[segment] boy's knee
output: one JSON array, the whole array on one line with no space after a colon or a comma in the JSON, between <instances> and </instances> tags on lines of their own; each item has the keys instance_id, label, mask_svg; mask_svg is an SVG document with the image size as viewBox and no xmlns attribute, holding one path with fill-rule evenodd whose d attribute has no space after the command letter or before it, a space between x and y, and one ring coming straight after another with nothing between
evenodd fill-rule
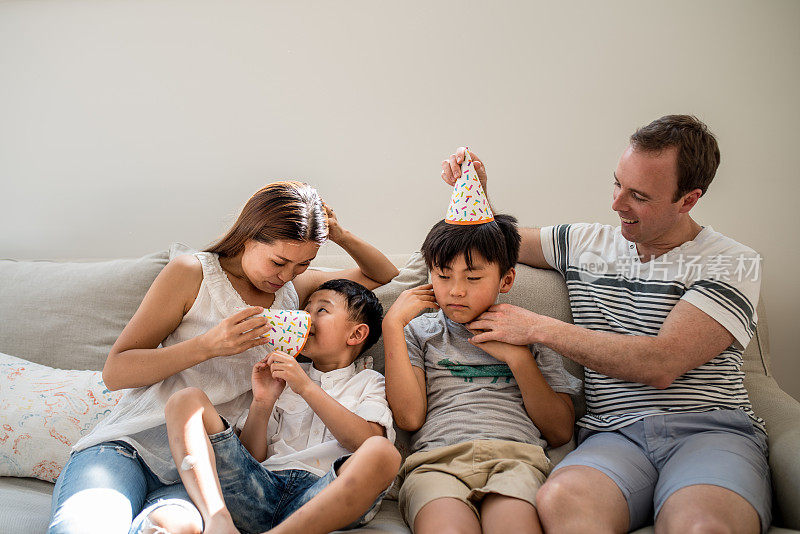
<instances>
[{"instance_id":1,"label":"boy's knee","mask_svg":"<svg viewBox=\"0 0 800 534\"><path fill-rule=\"evenodd\" d=\"M389 479L389 483L393 480L400 468L402 458L399 452L392 442L385 437L377 436L372 436L365 441L362 445L366 453L376 462L378 471Z\"/></svg>"},{"instance_id":2,"label":"boy's knee","mask_svg":"<svg viewBox=\"0 0 800 534\"><path fill-rule=\"evenodd\" d=\"M165 413L168 414L173 413L190 406L196 406L201 405L207 400L207 396L201 389L194 387L187 387L172 394L169 398L165 406Z\"/></svg>"}]
</instances>

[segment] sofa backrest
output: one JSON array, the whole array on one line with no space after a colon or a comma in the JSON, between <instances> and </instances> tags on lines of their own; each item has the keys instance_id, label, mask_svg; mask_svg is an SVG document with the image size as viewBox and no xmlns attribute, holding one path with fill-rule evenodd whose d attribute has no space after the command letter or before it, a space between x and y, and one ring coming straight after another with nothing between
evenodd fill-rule
<instances>
[{"instance_id":1,"label":"sofa backrest","mask_svg":"<svg viewBox=\"0 0 800 534\"><path fill-rule=\"evenodd\" d=\"M69 262L0 260L0 352L55 368L101 370L112 345L138 307L151 284L168 260L168 252L164 251L139 258L97 262Z\"/></svg>"},{"instance_id":2,"label":"sofa backrest","mask_svg":"<svg viewBox=\"0 0 800 534\"><path fill-rule=\"evenodd\" d=\"M0 352L8 354L53 367L69 369L102 369L108 352L119 334L135 312L150 285L171 256L187 251L185 246L174 244L170 250L152 254L139 258L87 263L69 262L0 260ZM501 295L501 301L521 306L558 319L572 322L565 282L557 272L518 265L515 285L509 293ZM390 256L395 265L404 266L396 279L375 291L386 311L403 290L425 283L428 275L420 253ZM760 301L758 308L759 321L756 334L744 354L746 373L769 374L767 323L763 305ZM315 259L314 267L338 269L352 267L354 262L348 256L326 256ZM375 369L383 371L383 343L379 342L365 354L372 357ZM569 360L564 360L568 370L582 379L582 367Z\"/></svg>"}]
</instances>

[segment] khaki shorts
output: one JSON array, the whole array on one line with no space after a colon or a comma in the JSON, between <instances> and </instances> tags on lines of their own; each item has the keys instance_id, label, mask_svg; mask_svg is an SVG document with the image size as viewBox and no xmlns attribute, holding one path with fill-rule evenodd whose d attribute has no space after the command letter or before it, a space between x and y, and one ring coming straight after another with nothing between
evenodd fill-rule
<instances>
[{"instance_id":1,"label":"khaki shorts","mask_svg":"<svg viewBox=\"0 0 800 534\"><path fill-rule=\"evenodd\" d=\"M539 487L543 484L553 466L541 447L523 443L498 440L476 440L415 453L407 458L400 470L401 487L399 493L399 507L406 521L413 529L414 519L423 506L436 499L448 497L460 500L466 504L480 517L479 504L485 495L494 493L523 500L535 506L535 497Z\"/></svg>"}]
</instances>

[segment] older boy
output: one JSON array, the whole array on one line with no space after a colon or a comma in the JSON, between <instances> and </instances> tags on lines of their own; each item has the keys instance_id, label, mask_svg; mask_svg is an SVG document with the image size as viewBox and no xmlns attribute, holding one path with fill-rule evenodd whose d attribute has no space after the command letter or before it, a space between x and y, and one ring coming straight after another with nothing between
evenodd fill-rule
<instances>
[{"instance_id":1,"label":"older boy","mask_svg":"<svg viewBox=\"0 0 800 534\"><path fill-rule=\"evenodd\" d=\"M400 457L393 444L392 416L385 399L383 376L372 370L355 371L353 360L380 337L382 308L374 294L359 284L346 280L333 280L325 283L309 298L306 309L312 317L309 338L302 351L314 364L300 364L288 355L276 352L255 366L252 373L253 401L240 435L220 417L201 390L189 388L172 395L167 405L166 418L172 453L184 485L203 516L206 532L236 532L234 525L246 532L329 532L340 528L361 526L375 515L383 494L398 471Z\"/></svg>"},{"instance_id":2,"label":"older boy","mask_svg":"<svg viewBox=\"0 0 800 534\"><path fill-rule=\"evenodd\" d=\"M431 273L432 284L404 292L388 312L383 323L386 352L387 397L399 427L413 432L412 451L401 470L400 506L406 520L415 532L439 532L448 526L462 532L498 531L515 532L539 532L534 496L552 467L542 447L565 444L572 436L574 412L569 393L577 393L581 382L567 373L558 354L542 346L515 346L502 343L470 344L471 332L464 326L495 303L499 293L509 291L513 284L520 239L513 216L497 215L494 222L469 226L452 225L442 221L433 226L421 249ZM416 317L425 308L438 308L440 312Z\"/></svg>"}]
</instances>

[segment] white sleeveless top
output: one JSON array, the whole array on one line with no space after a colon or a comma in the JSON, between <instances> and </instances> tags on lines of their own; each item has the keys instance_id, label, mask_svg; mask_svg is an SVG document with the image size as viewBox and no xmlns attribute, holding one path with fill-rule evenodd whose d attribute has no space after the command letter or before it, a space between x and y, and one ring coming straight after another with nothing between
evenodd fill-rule
<instances>
[{"instance_id":1,"label":"white sleeveless top","mask_svg":"<svg viewBox=\"0 0 800 534\"><path fill-rule=\"evenodd\" d=\"M152 385L127 390L116 407L88 434L74 445L73 452L107 441L123 441L132 445L148 466L162 482L169 484L180 480L169 449L164 414L165 404L171 395L181 389L193 386L203 390L221 415L233 425L251 403L251 371L253 366L268 354L266 347L259 346L236 355L216 357L193 366ZM191 339L206 332L247 305L233 287L221 267L216 254L200 252L194 254L202 264L203 279L196 299L178 327L161 344L166 347ZM275 295L272 309L297 309L299 305L298 295L292 283L288 281Z\"/></svg>"}]
</instances>

